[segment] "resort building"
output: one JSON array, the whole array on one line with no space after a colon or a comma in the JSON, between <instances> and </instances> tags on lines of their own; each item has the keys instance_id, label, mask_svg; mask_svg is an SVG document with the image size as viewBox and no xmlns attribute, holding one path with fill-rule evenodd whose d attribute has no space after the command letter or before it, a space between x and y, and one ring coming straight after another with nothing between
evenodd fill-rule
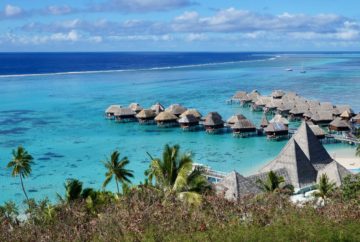
<instances>
[{"instance_id":1,"label":"resort building","mask_svg":"<svg viewBox=\"0 0 360 242\"><path fill-rule=\"evenodd\" d=\"M105 111L105 116L110 119L114 118L115 113L119 112L121 107L121 105L110 105Z\"/></svg>"},{"instance_id":2,"label":"resort building","mask_svg":"<svg viewBox=\"0 0 360 242\"><path fill-rule=\"evenodd\" d=\"M203 124L205 128L206 132L211 133L218 133L224 126L224 122L220 114L216 112L210 112L205 118L205 120Z\"/></svg>"},{"instance_id":3,"label":"resort building","mask_svg":"<svg viewBox=\"0 0 360 242\"><path fill-rule=\"evenodd\" d=\"M156 121L158 126L161 127L173 127L178 125L177 121L178 117L171 113L166 111L162 111L164 112L160 112L155 118L155 122Z\"/></svg>"},{"instance_id":4,"label":"resort building","mask_svg":"<svg viewBox=\"0 0 360 242\"><path fill-rule=\"evenodd\" d=\"M329 125L329 129L330 131L339 132L347 132L351 130L351 128L350 123L346 120L343 119L339 117L336 117Z\"/></svg>"},{"instance_id":5,"label":"resort building","mask_svg":"<svg viewBox=\"0 0 360 242\"><path fill-rule=\"evenodd\" d=\"M116 121L121 122L129 122L136 121L136 113L132 110L129 108L120 108L114 115Z\"/></svg>"},{"instance_id":6,"label":"resort building","mask_svg":"<svg viewBox=\"0 0 360 242\"><path fill-rule=\"evenodd\" d=\"M261 173L265 172L274 171L281 169L285 169L292 185L298 190L314 185L321 174L326 174L331 178L337 177L336 183L339 185L344 177L351 174L348 170L332 159L313 132L307 123L303 122L297 131L285 146L277 157L272 161L260 170Z\"/></svg>"},{"instance_id":7,"label":"resort building","mask_svg":"<svg viewBox=\"0 0 360 242\"><path fill-rule=\"evenodd\" d=\"M261 191L258 187L256 183L250 179L246 178L235 171L233 171L223 178L219 183L215 184L215 186L217 194L222 195L227 199L230 200L238 200L238 199L247 195L261 193Z\"/></svg>"},{"instance_id":8,"label":"resort building","mask_svg":"<svg viewBox=\"0 0 360 242\"><path fill-rule=\"evenodd\" d=\"M278 122L272 122L274 123L270 123L264 130L265 134L266 134L268 139L273 140L282 140L280 139L288 138L289 133L288 132L288 126L282 123Z\"/></svg>"},{"instance_id":9,"label":"resort building","mask_svg":"<svg viewBox=\"0 0 360 242\"><path fill-rule=\"evenodd\" d=\"M257 130L256 127L250 120L246 119L242 119L237 121L231 126L231 128L233 132L234 136L239 137L246 137L256 135Z\"/></svg>"},{"instance_id":10,"label":"resort building","mask_svg":"<svg viewBox=\"0 0 360 242\"><path fill-rule=\"evenodd\" d=\"M197 118L192 114L188 114L184 115L181 115L181 117L178 121L179 124L182 129L188 131L195 130L199 123L199 119Z\"/></svg>"},{"instance_id":11,"label":"resort building","mask_svg":"<svg viewBox=\"0 0 360 242\"><path fill-rule=\"evenodd\" d=\"M135 112L138 113L142 110L143 110L143 106L142 108L138 103L131 103L129 106L130 109Z\"/></svg>"},{"instance_id":12,"label":"resort building","mask_svg":"<svg viewBox=\"0 0 360 242\"><path fill-rule=\"evenodd\" d=\"M202 114L196 109L188 109L179 116L182 117L186 115L192 115L199 121L201 120L202 116Z\"/></svg>"},{"instance_id":13,"label":"resort building","mask_svg":"<svg viewBox=\"0 0 360 242\"><path fill-rule=\"evenodd\" d=\"M269 125L269 121L267 119L266 115L264 114L263 113L262 118L260 124L260 128L264 129L265 128Z\"/></svg>"},{"instance_id":14,"label":"resort building","mask_svg":"<svg viewBox=\"0 0 360 242\"><path fill-rule=\"evenodd\" d=\"M142 109L136 116L140 124L150 124L154 123L154 119L156 116L155 112L153 110L149 109Z\"/></svg>"},{"instance_id":15,"label":"resort building","mask_svg":"<svg viewBox=\"0 0 360 242\"><path fill-rule=\"evenodd\" d=\"M226 123L231 126L232 125L233 125L237 122L241 120L246 119L247 118L243 115L241 114L237 114L232 116L227 120L227 122Z\"/></svg>"},{"instance_id":16,"label":"resort building","mask_svg":"<svg viewBox=\"0 0 360 242\"><path fill-rule=\"evenodd\" d=\"M169 112L178 117L187 110L187 109L179 104L174 104L170 105L167 109L166 107L165 111Z\"/></svg>"},{"instance_id":17,"label":"resort building","mask_svg":"<svg viewBox=\"0 0 360 242\"><path fill-rule=\"evenodd\" d=\"M162 112L165 111L165 107L160 103L159 102L155 103L154 105L152 105L150 109L154 111L156 115L157 115Z\"/></svg>"},{"instance_id":18,"label":"resort building","mask_svg":"<svg viewBox=\"0 0 360 242\"><path fill-rule=\"evenodd\" d=\"M289 125L289 121L286 118L279 114L275 115L269 122L270 123L282 123L287 126Z\"/></svg>"}]
</instances>

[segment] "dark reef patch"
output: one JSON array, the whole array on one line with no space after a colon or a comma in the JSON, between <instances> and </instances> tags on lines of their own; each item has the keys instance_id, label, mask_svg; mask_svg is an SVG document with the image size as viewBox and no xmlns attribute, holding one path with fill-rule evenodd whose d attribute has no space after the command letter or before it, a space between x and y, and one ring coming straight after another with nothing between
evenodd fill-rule
<instances>
[{"instance_id":1,"label":"dark reef patch","mask_svg":"<svg viewBox=\"0 0 360 242\"><path fill-rule=\"evenodd\" d=\"M28 129L29 131L29 128L19 127L21 128L16 128L5 130L0 130L0 135L13 135L24 134Z\"/></svg>"}]
</instances>

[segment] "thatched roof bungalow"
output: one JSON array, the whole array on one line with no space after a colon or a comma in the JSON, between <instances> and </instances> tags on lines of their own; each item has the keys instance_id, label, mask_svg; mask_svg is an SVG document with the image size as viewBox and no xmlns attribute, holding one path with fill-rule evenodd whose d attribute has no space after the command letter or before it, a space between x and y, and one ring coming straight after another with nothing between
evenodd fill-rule
<instances>
[{"instance_id":1,"label":"thatched roof bungalow","mask_svg":"<svg viewBox=\"0 0 360 242\"><path fill-rule=\"evenodd\" d=\"M353 123L358 124L360 124L360 113L359 113L355 116L351 118L353 119L351 119Z\"/></svg>"},{"instance_id":2,"label":"thatched roof bungalow","mask_svg":"<svg viewBox=\"0 0 360 242\"><path fill-rule=\"evenodd\" d=\"M233 99L240 100L243 98L247 96L247 92L243 91L238 91L234 94Z\"/></svg>"},{"instance_id":3,"label":"thatched roof bungalow","mask_svg":"<svg viewBox=\"0 0 360 242\"><path fill-rule=\"evenodd\" d=\"M257 131L255 126L250 120L246 119L243 119L236 121L231 127L235 136L245 137L254 134L256 134L256 130Z\"/></svg>"},{"instance_id":4,"label":"thatched roof bungalow","mask_svg":"<svg viewBox=\"0 0 360 242\"><path fill-rule=\"evenodd\" d=\"M333 119L333 115L331 111L317 111L319 112L313 113L311 119L314 124L325 125L329 124L334 118Z\"/></svg>"},{"instance_id":5,"label":"thatched roof bungalow","mask_svg":"<svg viewBox=\"0 0 360 242\"><path fill-rule=\"evenodd\" d=\"M261 129L262 128L266 128L269 124L269 122L265 114L263 114L262 117L260 124Z\"/></svg>"},{"instance_id":6,"label":"thatched roof bungalow","mask_svg":"<svg viewBox=\"0 0 360 242\"><path fill-rule=\"evenodd\" d=\"M220 114L216 112L210 112L205 118L205 120L203 124L205 128L206 132L211 133L215 133L219 131L220 129L224 127L224 122Z\"/></svg>"},{"instance_id":7,"label":"thatched roof bungalow","mask_svg":"<svg viewBox=\"0 0 360 242\"><path fill-rule=\"evenodd\" d=\"M135 112L138 113L142 110L143 110L143 106L142 108L138 103L131 103L129 106L130 109Z\"/></svg>"},{"instance_id":8,"label":"thatched roof bungalow","mask_svg":"<svg viewBox=\"0 0 360 242\"><path fill-rule=\"evenodd\" d=\"M167 108L164 110L171 113L178 117L187 110L187 109L179 104L173 104L171 105Z\"/></svg>"},{"instance_id":9,"label":"thatched roof bungalow","mask_svg":"<svg viewBox=\"0 0 360 242\"><path fill-rule=\"evenodd\" d=\"M156 116L155 112L153 110L149 109L142 109L136 116L137 120L138 118L139 123L143 124L147 124L154 123L154 119Z\"/></svg>"},{"instance_id":10,"label":"thatched roof bungalow","mask_svg":"<svg viewBox=\"0 0 360 242\"><path fill-rule=\"evenodd\" d=\"M156 115L164 111L165 111L165 107L160 103L159 102L155 103L154 105L152 105L150 109L154 111Z\"/></svg>"},{"instance_id":11,"label":"thatched roof bungalow","mask_svg":"<svg viewBox=\"0 0 360 242\"><path fill-rule=\"evenodd\" d=\"M340 116L342 119L349 120L351 119L352 115L349 110L344 110L346 111L342 111L344 112L340 114Z\"/></svg>"},{"instance_id":12,"label":"thatched roof bungalow","mask_svg":"<svg viewBox=\"0 0 360 242\"><path fill-rule=\"evenodd\" d=\"M290 117L293 120L297 120L302 119L304 114L309 111L309 109L308 105L304 104L297 104L289 111ZM311 118L311 114L309 118Z\"/></svg>"},{"instance_id":13,"label":"thatched roof bungalow","mask_svg":"<svg viewBox=\"0 0 360 242\"><path fill-rule=\"evenodd\" d=\"M247 118L243 115L241 114L237 114L232 116L227 120L227 124L232 125L236 123L238 121L244 119L245 119Z\"/></svg>"},{"instance_id":14,"label":"thatched roof bungalow","mask_svg":"<svg viewBox=\"0 0 360 242\"><path fill-rule=\"evenodd\" d=\"M332 131L350 131L351 129L351 127L348 121L344 120L339 117L336 117L329 125L329 130Z\"/></svg>"},{"instance_id":15,"label":"thatched roof bungalow","mask_svg":"<svg viewBox=\"0 0 360 242\"><path fill-rule=\"evenodd\" d=\"M114 115L116 121L121 122L127 122L136 121L136 113L132 110L129 108L120 108Z\"/></svg>"},{"instance_id":16,"label":"thatched roof bungalow","mask_svg":"<svg viewBox=\"0 0 360 242\"><path fill-rule=\"evenodd\" d=\"M190 130L195 128L199 123L199 119L194 116L195 115L189 114L185 114L187 115L182 115L182 116L178 121L182 129L186 130Z\"/></svg>"},{"instance_id":17,"label":"thatched roof bungalow","mask_svg":"<svg viewBox=\"0 0 360 242\"><path fill-rule=\"evenodd\" d=\"M162 111L164 112L160 112L155 118L155 122L156 121L158 126L161 127L172 127L177 126L178 123L177 122L178 117L171 113L166 111Z\"/></svg>"},{"instance_id":18,"label":"thatched roof bungalow","mask_svg":"<svg viewBox=\"0 0 360 242\"><path fill-rule=\"evenodd\" d=\"M123 106L119 105L110 105L105 111L105 116L108 118L114 118L115 113L120 111L120 108Z\"/></svg>"},{"instance_id":19,"label":"thatched roof bungalow","mask_svg":"<svg viewBox=\"0 0 360 242\"><path fill-rule=\"evenodd\" d=\"M261 193L261 191L255 182L254 182L250 179L246 178L238 173L234 171L232 172L231 172L218 183L215 185L216 191L217 194L222 195L227 199L230 200L238 200L238 199L247 195L254 195L260 193Z\"/></svg>"},{"instance_id":20,"label":"thatched roof bungalow","mask_svg":"<svg viewBox=\"0 0 360 242\"><path fill-rule=\"evenodd\" d=\"M268 139L275 140L279 140L283 138L287 138L288 136L288 126L280 122L272 122L274 123L270 123L264 130L266 134Z\"/></svg>"},{"instance_id":21,"label":"thatched roof bungalow","mask_svg":"<svg viewBox=\"0 0 360 242\"><path fill-rule=\"evenodd\" d=\"M202 117L202 115L198 110L194 109L188 109L180 115L180 117L184 117L186 115L192 115L197 119L199 120L197 121L200 121Z\"/></svg>"}]
</instances>

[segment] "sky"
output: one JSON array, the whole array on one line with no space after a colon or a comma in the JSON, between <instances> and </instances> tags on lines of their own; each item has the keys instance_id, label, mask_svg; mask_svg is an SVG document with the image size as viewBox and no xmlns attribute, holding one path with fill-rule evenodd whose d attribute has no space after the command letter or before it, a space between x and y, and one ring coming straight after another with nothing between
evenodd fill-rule
<instances>
[{"instance_id":1,"label":"sky","mask_svg":"<svg viewBox=\"0 0 360 242\"><path fill-rule=\"evenodd\" d=\"M354 0L75 0L0 0L0 52L40 51L360 51L360 0Z\"/></svg>"}]
</instances>

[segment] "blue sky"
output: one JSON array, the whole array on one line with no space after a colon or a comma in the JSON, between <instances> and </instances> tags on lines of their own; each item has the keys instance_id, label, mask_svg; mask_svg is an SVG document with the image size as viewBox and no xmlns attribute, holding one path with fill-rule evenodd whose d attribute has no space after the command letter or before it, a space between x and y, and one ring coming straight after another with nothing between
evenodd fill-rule
<instances>
[{"instance_id":1,"label":"blue sky","mask_svg":"<svg viewBox=\"0 0 360 242\"><path fill-rule=\"evenodd\" d=\"M360 0L245 0L127 0L22 0L1 0L0 7L0 51L285 51L360 50Z\"/></svg>"}]
</instances>

